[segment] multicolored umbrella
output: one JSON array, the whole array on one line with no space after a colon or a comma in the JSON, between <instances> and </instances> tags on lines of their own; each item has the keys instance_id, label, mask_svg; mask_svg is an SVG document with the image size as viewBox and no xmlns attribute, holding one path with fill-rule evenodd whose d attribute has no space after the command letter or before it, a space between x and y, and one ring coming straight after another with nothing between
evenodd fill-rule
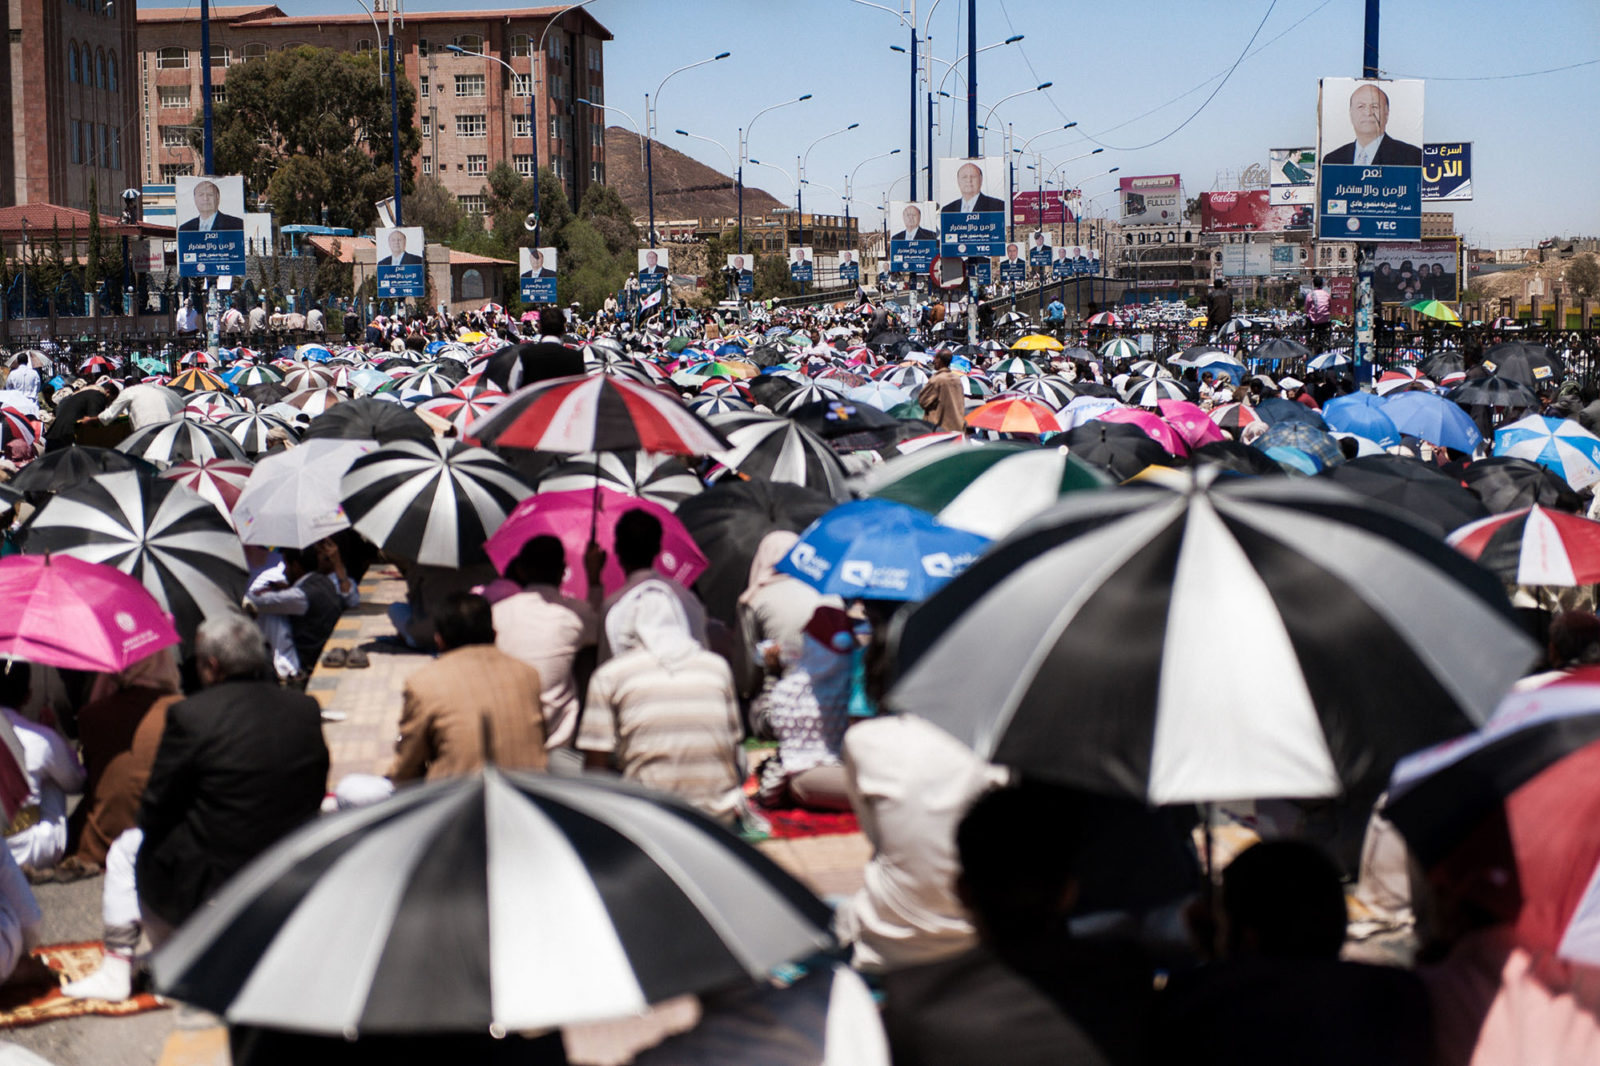
<instances>
[{"instance_id":1,"label":"multicolored umbrella","mask_svg":"<svg viewBox=\"0 0 1600 1066\"><path fill-rule=\"evenodd\" d=\"M1038 400L1023 395L1002 395L966 413L966 423L970 426L1011 434L1038 435L1049 432L1060 432L1063 428L1052 409Z\"/></svg>"},{"instance_id":2,"label":"multicolored umbrella","mask_svg":"<svg viewBox=\"0 0 1600 1066\"><path fill-rule=\"evenodd\" d=\"M470 439L487 445L562 453L575 453L634 449L675 454L705 455L726 447L728 442L709 425L665 391L611 376L583 376L547 380L521 389L470 429Z\"/></svg>"},{"instance_id":3,"label":"multicolored umbrella","mask_svg":"<svg viewBox=\"0 0 1600 1066\"><path fill-rule=\"evenodd\" d=\"M1404 305L1406 309L1414 311L1427 317L1450 324L1461 325L1461 320L1456 311L1443 302L1433 299L1415 301Z\"/></svg>"},{"instance_id":4,"label":"multicolored umbrella","mask_svg":"<svg viewBox=\"0 0 1600 1066\"><path fill-rule=\"evenodd\" d=\"M193 368L180 374L167 384L180 393L207 391L228 392L229 384L216 375L200 368Z\"/></svg>"},{"instance_id":5,"label":"multicolored umbrella","mask_svg":"<svg viewBox=\"0 0 1600 1066\"><path fill-rule=\"evenodd\" d=\"M1456 529L1448 538L1451 545L1509 582L1517 585L1571 587L1600 583L1600 522L1564 511L1537 506L1489 516Z\"/></svg>"},{"instance_id":6,"label":"multicolored umbrella","mask_svg":"<svg viewBox=\"0 0 1600 1066\"><path fill-rule=\"evenodd\" d=\"M418 404L415 409L419 412L428 412L444 419L456 428L457 434L464 436L471 425L486 415L506 399L508 395L494 390L483 390L468 398L452 393L435 396Z\"/></svg>"},{"instance_id":7,"label":"multicolored umbrella","mask_svg":"<svg viewBox=\"0 0 1600 1066\"><path fill-rule=\"evenodd\" d=\"M1600 438L1574 421L1534 414L1494 431L1493 455L1526 459L1552 470L1576 490L1581 490L1600 481Z\"/></svg>"}]
</instances>

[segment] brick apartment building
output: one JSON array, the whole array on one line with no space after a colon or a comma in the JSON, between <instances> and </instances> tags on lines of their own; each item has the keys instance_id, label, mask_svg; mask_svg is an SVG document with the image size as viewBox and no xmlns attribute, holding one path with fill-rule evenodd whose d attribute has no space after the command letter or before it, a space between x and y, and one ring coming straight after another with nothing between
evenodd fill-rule
<instances>
[{"instance_id":1,"label":"brick apartment building","mask_svg":"<svg viewBox=\"0 0 1600 1066\"><path fill-rule=\"evenodd\" d=\"M539 163L557 171L575 204L591 182L605 182L603 113L577 104L579 97L603 103L603 45L613 34L586 12L557 6L485 11L407 11L400 15L397 0L374 0L376 20L363 13L289 16L270 3L211 8L211 75L214 100L225 99L228 68L288 47L308 46L355 52L386 49L388 10L395 4L397 61L416 92L422 145L416 164L421 175L437 177L470 212L483 213L485 175L502 161L526 176L533 175L536 132ZM189 146L188 129L201 123L200 30L197 7L141 9L137 17L140 125L144 184L170 184L176 176L199 173L201 160ZM494 60L461 56L446 49L451 44L508 62L516 77ZM533 112L543 119L531 130L529 102L536 90Z\"/></svg>"},{"instance_id":2,"label":"brick apartment building","mask_svg":"<svg viewBox=\"0 0 1600 1066\"><path fill-rule=\"evenodd\" d=\"M1 77L10 90L9 105L0 109L0 207L36 202L85 211L90 205L91 182L95 185L100 212L113 220L121 213L121 191L140 182L138 79L132 63L137 37L134 0L11 0L0 7L0 24L6 31L7 48L0 52Z\"/></svg>"}]
</instances>

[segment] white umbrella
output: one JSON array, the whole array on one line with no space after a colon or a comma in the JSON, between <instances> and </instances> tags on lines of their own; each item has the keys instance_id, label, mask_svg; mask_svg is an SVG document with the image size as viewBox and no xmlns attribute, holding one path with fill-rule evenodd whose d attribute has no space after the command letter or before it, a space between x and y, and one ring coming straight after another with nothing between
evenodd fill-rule
<instances>
[{"instance_id":1,"label":"white umbrella","mask_svg":"<svg viewBox=\"0 0 1600 1066\"><path fill-rule=\"evenodd\" d=\"M350 526L341 503L341 480L354 460L378 447L375 442L320 437L260 460L234 508L234 521L243 543L264 546L303 547Z\"/></svg>"}]
</instances>

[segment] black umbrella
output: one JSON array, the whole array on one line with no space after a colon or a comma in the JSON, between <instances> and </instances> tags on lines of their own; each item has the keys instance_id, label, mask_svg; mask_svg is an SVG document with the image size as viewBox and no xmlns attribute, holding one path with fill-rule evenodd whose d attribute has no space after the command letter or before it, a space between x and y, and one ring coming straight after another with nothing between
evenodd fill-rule
<instances>
[{"instance_id":1,"label":"black umbrella","mask_svg":"<svg viewBox=\"0 0 1600 1066\"><path fill-rule=\"evenodd\" d=\"M775 410L779 402L801 388L801 384L788 377L777 375L762 375L751 379L747 379L745 383L755 400L768 408Z\"/></svg>"},{"instance_id":2,"label":"black umbrella","mask_svg":"<svg viewBox=\"0 0 1600 1066\"><path fill-rule=\"evenodd\" d=\"M1465 364L1460 354L1452 351L1441 351L1428 355L1419 365L1419 369L1433 381L1440 381L1450 374L1464 372Z\"/></svg>"},{"instance_id":3,"label":"black umbrella","mask_svg":"<svg viewBox=\"0 0 1600 1066\"><path fill-rule=\"evenodd\" d=\"M1531 387L1516 379L1497 375L1468 380L1444 394L1452 401L1465 408L1477 406L1516 408L1526 408L1538 406L1538 396Z\"/></svg>"},{"instance_id":4,"label":"black umbrella","mask_svg":"<svg viewBox=\"0 0 1600 1066\"><path fill-rule=\"evenodd\" d=\"M414 411L404 405L368 397L359 397L336 405L314 418L304 430L302 439L330 438L377 441L383 443L405 440L432 441L434 433Z\"/></svg>"},{"instance_id":5,"label":"black umbrella","mask_svg":"<svg viewBox=\"0 0 1600 1066\"><path fill-rule=\"evenodd\" d=\"M1494 455L1468 464L1462 476L1467 488L1477 494L1491 513L1503 513L1538 505L1576 513L1582 511L1583 501L1562 478L1544 466L1526 459Z\"/></svg>"},{"instance_id":6,"label":"black umbrella","mask_svg":"<svg viewBox=\"0 0 1600 1066\"><path fill-rule=\"evenodd\" d=\"M1078 396L1088 396L1121 400L1121 396L1116 389L1108 384L1101 383L1090 378L1079 378L1071 383L1072 390Z\"/></svg>"},{"instance_id":7,"label":"black umbrella","mask_svg":"<svg viewBox=\"0 0 1600 1066\"><path fill-rule=\"evenodd\" d=\"M1560 358L1545 345L1521 341L1507 341L1491 347L1484 352L1483 365L1496 376L1518 381L1532 388L1559 383L1565 377L1565 370Z\"/></svg>"},{"instance_id":8,"label":"black umbrella","mask_svg":"<svg viewBox=\"0 0 1600 1066\"><path fill-rule=\"evenodd\" d=\"M1381 501L1401 510L1440 537L1461 526L1489 514L1480 499L1453 478L1417 459L1393 455L1370 455L1329 467L1317 475L1363 496Z\"/></svg>"},{"instance_id":9,"label":"black umbrella","mask_svg":"<svg viewBox=\"0 0 1600 1066\"><path fill-rule=\"evenodd\" d=\"M99 474L127 470L141 471L155 477L159 472L153 464L142 458L111 449L79 445L59 450L53 450L29 463L9 484L11 488L24 493L54 493L80 484Z\"/></svg>"},{"instance_id":10,"label":"black umbrella","mask_svg":"<svg viewBox=\"0 0 1600 1066\"><path fill-rule=\"evenodd\" d=\"M248 399L258 407L265 407L283 400L293 393L292 389L285 385L275 382L265 382L244 387L239 394L242 398Z\"/></svg>"},{"instance_id":11,"label":"black umbrella","mask_svg":"<svg viewBox=\"0 0 1600 1066\"><path fill-rule=\"evenodd\" d=\"M762 344L750 350L744 357L745 361L760 367L770 367L789 362L791 353L780 346L769 344Z\"/></svg>"},{"instance_id":12,"label":"black umbrella","mask_svg":"<svg viewBox=\"0 0 1600 1066\"><path fill-rule=\"evenodd\" d=\"M1318 412L1296 401L1274 397L1263 399L1254 409L1256 414L1270 425L1282 422L1291 422L1300 423L1327 432L1330 428Z\"/></svg>"},{"instance_id":13,"label":"black umbrella","mask_svg":"<svg viewBox=\"0 0 1600 1066\"><path fill-rule=\"evenodd\" d=\"M1274 337L1257 346L1250 354L1250 359L1261 360L1278 360L1304 358L1309 357L1311 353L1304 345L1290 339L1279 337Z\"/></svg>"},{"instance_id":14,"label":"black umbrella","mask_svg":"<svg viewBox=\"0 0 1600 1066\"><path fill-rule=\"evenodd\" d=\"M1171 466L1176 461L1168 452L1137 427L1131 424L1091 422L1068 431L1060 438L1067 445L1069 453L1106 471L1118 481L1125 481L1152 465Z\"/></svg>"},{"instance_id":15,"label":"black umbrella","mask_svg":"<svg viewBox=\"0 0 1600 1066\"><path fill-rule=\"evenodd\" d=\"M873 450L900 439L901 423L891 415L871 405L839 399L815 401L787 412L789 418L828 442L838 452Z\"/></svg>"},{"instance_id":16,"label":"black umbrella","mask_svg":"<svg viewBox=\"0 0 1600 1066\"><path fill-rule=\"evenodd\" d=\"M837 504L827 494L793 484L730 480L718 483L697 496L682 501L676 513L710 563L695 584L709 614L731 625L737 625L736 601L747 586L750 566L760 541L770 531L785 529L798 533Z\"/></svg>"},{"instance_id":17,"label":"black umbrella","mask_svg":"<svg viewBox=\"0 0 1600 1066\"><path fill-rule=\"evenodd\" d=\"M1237 474L1260 476L1285 476L1286 472L1280 465L1258 448L1231 440L1210 442L1193 450L1190 456L1192 464L1210 463Z\"/></svg>"}]
</instances>

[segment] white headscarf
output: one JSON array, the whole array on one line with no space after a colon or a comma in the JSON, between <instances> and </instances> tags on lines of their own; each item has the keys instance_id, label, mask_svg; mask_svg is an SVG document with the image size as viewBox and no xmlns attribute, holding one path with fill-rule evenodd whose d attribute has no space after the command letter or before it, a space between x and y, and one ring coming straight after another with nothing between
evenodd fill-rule
<instances>
[{"instance_id":1,"label":"white headscarf","mask_svg":"<svg viewBox=\"0 0 1600 1066\"><path fill-rule=\"evenodd\" d=\"M670 671L676 669L701 648L691 634L687 615L676 594L661 580L651 579L638 584L613 605L607 613L605 621L607 639L614 654L618 655L641 648L647 651Z\"/></svg>"},{"instance_id":2,"label":"white headscarf","mask_svg":"<svg viewBox=\"0 0 1600 1066\"><path fill-rule=\"evenodd\" d=\"M799 538L795 532L787 530L775 530L765 535L759 543L752 561L747 587L738 600L748 605L758 591L781 580L792 579L776 571L775 567L790 551Z\"/></svg>"}]
</instances>

